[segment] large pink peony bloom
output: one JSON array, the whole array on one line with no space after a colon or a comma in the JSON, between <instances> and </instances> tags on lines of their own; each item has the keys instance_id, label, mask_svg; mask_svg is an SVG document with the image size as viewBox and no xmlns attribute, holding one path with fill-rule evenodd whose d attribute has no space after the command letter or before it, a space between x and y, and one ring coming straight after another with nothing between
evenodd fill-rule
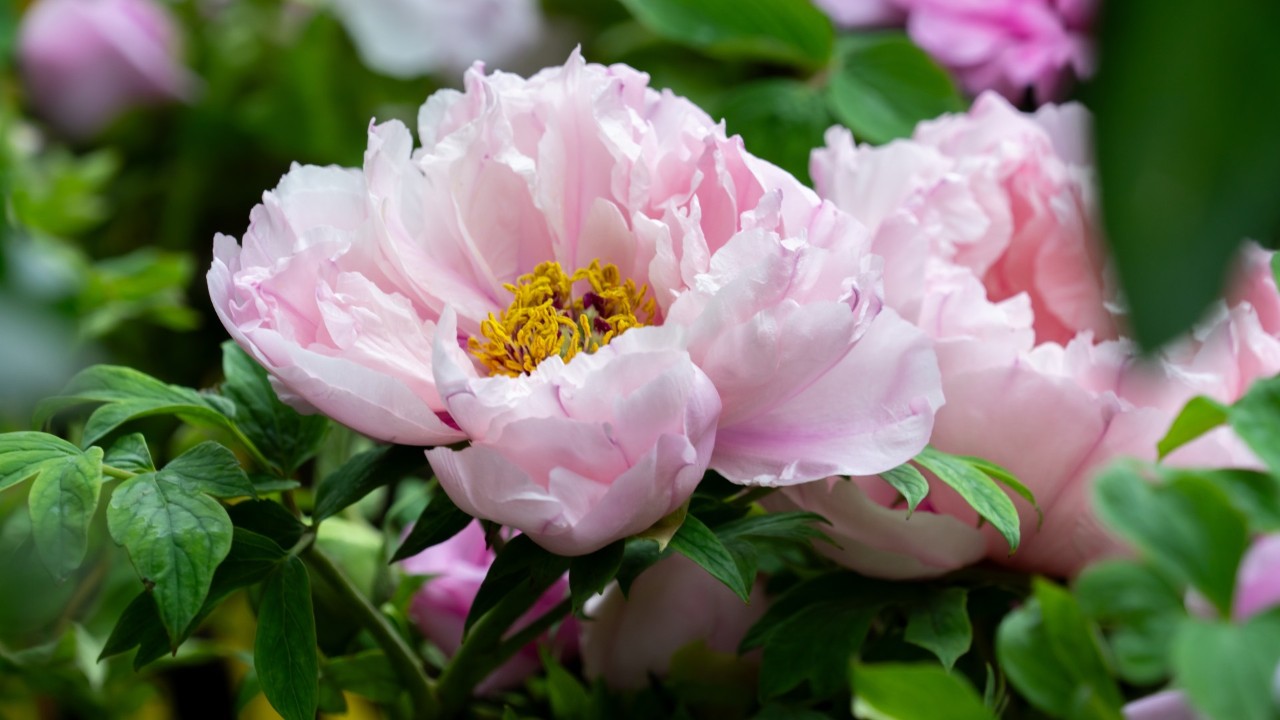
<instances>
[{"instance_id":1,"label":"large pink peony bloom","mask_svg":"<svg viewBox=\"0 0 1280 720\"><path fill-rule=\"evenodd\" d=\"M566 64L525 79L476 67L467 73L464 92L439 91L420 110L418 151L397 121L371 127L363 170L296 166L255 210L242 244L218 235L208 282L214 306L233 337L273 374L285 396L381 440L426 446L471 441L465 449L434 448L427 454L449 496L466 512L521 529L545 548L564 554L586 553L643 529L684 503L709 466L738 483L788 485L842 473L882 472L922 449L941 401L936 359L925 336L881 303L879 264L863 227L774 166L754 158L691 102L647 88L647 77L625 66L589 65L575 53Z\"/></svg>"},{"instance_id":2,"label":"large pink peony bloom","mask_svg":"<svg viewBox=\"0 0 1280 720\"><path fill-rule=\"evenodd\" d=\"M602 678L613 688L638 689L648 685L650 675L664 677L676 652L691 644L700 642L713 652L733 655L749 629L767 610L762 582L753 587L749 605L692 561L680 555L673 555L643 572L633 583L626 598L616 584L587 605L589 620L582 623L581 651L585 674L589 679Z\"/></svg>"},{"instance_id":3,"label":"large pink peony bloom","mask_svg":"<svg viewBox=\"0 0 1280 720\"><path fill-rule=\"evenodd\" d=\"M18 33L18 54L25 83L35 109L60 130L76 137L88 137L103 128L122 112L137 105L190 97L197 80L179 63L179 30L162 5L151 0L39 0L24 14Z\"/></svg>"},{"instance_id":4,"label":"large pink peony bloom","mask_svg":"<svg viewBox=\"0 0 1280 720\"><path fill-rule=\"evenodd\" d=\"M1089 78L1094 71L1094 51L1090 30L1096 10L1096 0L895 0L908 13L907 30L912 39L940 63L953 71L967 90L973 94L992 89L1013 100L1019 100L1031 89L1037 104L1062 98L1074 78Z\"/></svg>"},{"instance_id":5,"label":"large pink peony bloom","mask_svg":"<svg viewBox=\"0 0 1280 720\"><path fill-rule=\"evenodd\" d=\"M885 577L915 577L939 574L987 557L1026 569L1069 576L1093 558L1115 549L1117 543L1100 528L1088 505L1090 480L1100 467L1119 456L1155 459L1156 445L1185 401L1200 393L1228 402L1238 398L1253 379L1280 371L1280 309L1264 251L1251 247L1240 286L1228 305L1154 365L1138 364L1134 347L1119 334L1122 313L1098 243L1084 109L1077 106L1047 107L1034 115L1021 115L996 94L981 96L970 113L921 124L913 138L877 148L855 146L846 130L834 128L813 158L812 173L821 194L865 222L873 232L873 251L885 257L885 301L935 339L947 403L938 415L931 443L943 451L983 457L1004 465L1032 489L1046 516L1038 529L1034 511L1020 499L1023 546L1014 556L992 528L976 529L976 515L949 489L934 482L929 498L908 522L894 492L878 478L833 479L788 489L788 501L832 519L843 549L835 556L850 567ZM1224 428L1172 454L1170 463L1249 466L1257 460Z\"/></svg>"},{"instance_id":6,"label":"large pink peony bloom","mask_svg":"<svg viewBox=\"0 0 1280 720\"><path fill-rule=\"evenodd\" d=\"M465 621L483 580L495 558L495 553L486 546L484 532L479 522L473 522L452 538L403 561L401 567L407 574L431 576L410 602L409 613L421 632L447 655L452 656L461 646ZM541 668L537 645L533 643L518 652L477 685L476 692L483 695L514 687ZM561 578L538 599L528 613L514 624L513 633L554 607L566 597L568 592L568 578ZM571 652L576 650L577 621L571 618L562 623L554 641L558 649Z\"/></svg>"}]
</instances>

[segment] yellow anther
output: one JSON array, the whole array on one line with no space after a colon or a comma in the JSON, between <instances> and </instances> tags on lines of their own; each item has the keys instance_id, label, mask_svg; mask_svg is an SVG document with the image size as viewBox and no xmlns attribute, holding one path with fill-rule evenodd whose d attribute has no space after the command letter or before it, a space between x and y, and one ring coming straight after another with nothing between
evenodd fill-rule
<instances>
[{"instance_id":1,"label":"yellow anther","mask_svg":"<svg viewBox=\"0 0 1280 720\"><path fill-rule=\"evenodd\" d=\"M513 376L530 373L546 358L557 355L567 362L581 352L592 353L629 329L653 323L657 311L655 299L647 296L647 285L636 286L633 280L623 281L617 266L594 261L568 276L557 262L545 262L505 287L514 296L510 305L499 317L492 314L481 325L481 337L471 337L468 343L470 351L494 374ZM591 288L577 298L573 298L573 286L582 280Z\"/></svg>"}]
</instances>

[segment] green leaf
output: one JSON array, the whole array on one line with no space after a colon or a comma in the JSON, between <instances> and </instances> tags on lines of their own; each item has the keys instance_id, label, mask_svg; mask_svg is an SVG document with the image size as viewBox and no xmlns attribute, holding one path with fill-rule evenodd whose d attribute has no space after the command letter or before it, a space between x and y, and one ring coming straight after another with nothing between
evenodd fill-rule
<instances>
[{"instance_id":1,"label":"green leaf","mask_svg":"<svg viewBox=\"0 0 1280 720\"><path fill-rule=\"evenodd\" d=\"M751 515L728 522L715 528L715 534L723 541L727 542L738 539L755 540L778 540L805 543L814 539L827 539L820 529L815 527L816 523L830 524L826 519L816 513L806 512L778 512Z\"/></svg>"},{"instance_id":2,"label":"green leaf","mask_svg":"<svg viewBox=\"0 0 1280 720\"><path fill-rule=\"evenodd\" d=\"M945 113L962 111L965 105L949 75L922 50L901 33L876 33L844 36L836 45L837 66L829 81L828 99L832 112L861 139L874 143L883 143L896 138L910 136L918 122L934 118Z\"/></svg>"},{"instance_id":3,"label":"green leaf","mask_svg":"<svg viewBox=\"0 0 1280 720\"><path fill-rule=\"evenodd\" d=\"M1201 478L1215 485L1225 493L1235 507L1247 516L1249 529L1255 533L1280 531L1280 478L1263 472L1233 468L1187 470L1171 468L1165 468L1162 474L1167 477L1189 475Z\"/></svg>"},{"instance_id":4,"label":"green leaf","mask_svg":"<svg viewBox=\"0 0 1280 720\"><path fill-rule=\"evenodd\" d=\"M909 464L904 464L880 474L881 478L899 492L908 504L908 517L928 494L929 488L928 481L918 469Z\"/></svg>"},{"instance_id":5,"label":"green leaf","mask_svg":"<svg viewBox=\"0 0 1280 720\"><path fill-rule=\"evenodd\" d=\"M551 716L559 720L584 720L588 717L590 699L586 689L578 679L564 668L548 650L546 646L540 646L539 652L547 677L547 693L552 712Z\"/></svg>"},{"instance_id":6,"label":"green leaf","mask_svg":"<svg viewBox=\"0 0 1280 720\"><path fill-rule=\"evenodd\" d=\"M397 480L422 468L427 463L423 448L393 445L373 449L356 455L319 483L314 513L314 522L319 522L339 512L374 490Z\"/></svg>"},{"instance_id":7,"label":"green leaf","mask_svg":"<svg viewBox=\"0 0 1280 720\"><path fill-rule=\"evenodd\" d=\"M225 381L220 389L222 394L236 405L235 422L277 467L282 475L288 476L317 452L320 443L329 425L324 415L302 415L278 399L268 379L268 372L232 341L227 341L222 346Z\"/></svg>"},{"instance_id":8,"label":"green leaf","mask_svg":"<svg viewBox=\"0 0 1280 720\"><path fill-rule=\"evenodd\" d=\"M700 49L718 57L759 59L787 64L816 71L826 64L831 54L834 34L830 21L810 3L803 0L621 0L638 21L663 38Z\"/></svg>"},{"instance_id":9,"label":"green leaf","mask_svg":"<svg viewBox=\"0 0 1280 720\"><path fill-rule=\"evenodd\" d=\"M442 489L438 488L413 525L408 535L392 557L392 562L404 560L453 537L473 521L471 517L457 507Z\"/></svg>"},{"instance_id":10,"label":"green leaf","mask_svg":"<svg viewBox=\"0 0 1280 720\"><path fill-rule=\"evenodd\" d=\"M689 503L687 501L674 511L661 518L650 527L634 536L635 538L656 541L658 552L665 552L671 540L683 524L688 514Z\"/></svg>"},{"instance_id":11,"label":"green leaf","mask_svg":"<svg viewBox=\"0 0 1280 720\"><path fill-rule=\"evenodd\" d=\"M102 482L102 448L93 447L84 452L40 463L40 473L32 485L28 498L28 506L36 549L45 565L54 577L61 581L81 565L87 552L90 523L97 508Z\"/></svg>"},{"instance_id":12,"label":"green leaf","mask_svg":"<svg viewBox=\"0 0 1280 720\"><path fill-rule=\"evenodd\" d=\"M536 598L569 569L569 559L552 554L536 544L527 535L518 535L507 542L490 567L474 599L465 623L465 630L469 630L478 619L518 588L525 587Z\"/></svg>"},{"instance_id":13,"label":"green leaf","mask_svg":"<svg viewBox=\"0 0 1280 720\"><path fill-rule=\"evenodd\" d=\"M238 433L230 418L235 412L234 406L223 398L202 394L187 388L166 384L141 372L126 367L97 365L78 373L62 391L61 395L43 401L36 408L35 421L38 426L44 424L57 412L68 407L89 403L103 403L89 418L84 429L83 445L91 445L123 423L143 417L162 414L173 414L189 422L221 428Z\"/></svg>"},{"instance_id":14,"label":"green leaf","mask_svg":"<svg viewBox=\"0 0 1280 720\"><path fill-rule=\"evenodd\" d=\"M1033 493L1026 485L1021 482L1009 471L1003 467L991 461L982 458L971 456L955 456L985 474L993 480L1011 490L1026 501L1036 512L1038 517L1038 524L1043 524L1043 513L1036 501Z\"/></svg>"},{"instance_id":15,"label":"green leaf","mask_svg":"<svg viewBox=\"0 0 1280 720\"><path fill-rule=\"evenodd\" d=\"M237 503L226 510L235 526L246 529L270 539L283 548L293 548L299 541L307 528L279 503L267 500L251 500Z\"/></svg>"},{"instance_id":16,"label":"green leaf","mask_svg":"<svg viewBox=\"0 0 1280 720\"><path fill-rule=\"evenodd\" d=\"M220 498L256 497L256 492L233 452L216 442L206 441L195 446L166 465L159 474L165 480L184 487L191 492L203 492Z\"/></svg>"},{"instance_id":17,"label":"green leaf","mask_svg":"<svg viewBox=\"0 0 1280 720\"><path fill-rule=\"evenodd\" d=\"M992 478L963 459L954 457L928 447L913 460L935 474L938 479L952 488L1005 538L1009 545L1011 554L1018 548L1020 535L1020 520L1013 502Z\"/></svg>"},{"instance_id":18,"label":"green leaf","mask_svg":"<svg viewBox=\"0 0 1280 720\"><path fill-rule=\"evenodd\" d=\"M1273 474L1280 475L1280 376L1254 382L1247 392L1230 409L1228 415L1232 428L1266 464Z\"/></svg>"},{"instance_id":19,"label":"green leaf","mask_svg":"<svg viewBox=\"0 0 1280 720\"><path fill-rule=\"evenodd\" d=\"M954 720L995 720L995 715L986 707L975 689L960 676L929 664L882 663L871 665L855 664L852 668L852 681L855 693L852 711L855 717L870 720L930 720L939 717L940 708L945 708L945 717Z\"/></svg>"},{"instance_id":20,"label":"green leaf","mask_svg":"<svg viewBox=\"0 0 1280 720\"><path fill-rule=\"evenodd\" d=\"M1143 347L1152 349L1189 328L1220 295L1232 256L1243 238L1275 239L1280 225L1280 207L1273 190L1280 185L1280 138L1271 119L1280 116L1280 93L1258 93L1258 88L1280 87L1280 56L1273 52L1274 29L1280 26L1280 3L1243 0L1207 3L1198 0L1130 0L1108 4L1105 21L1099 24L1100 55L1106 58L1091 88L1095 117L1096 150L1106 239L1126 298L1133 334Z\"/></svg>"},{"instance_id":21,"label":"green leaf","mask_svg":"<svg viewBox=\"0 0 1280 720\"><path fill-rule=\"evenodd\" d=\"M108 449L103 460L104 464L119 469L137 473L153 472L156 468L145 438L141 433L133 433L121 437Z\"/></svg>"},{"instance_id":22,"label":"green leaf","mask_svg":"<svg viewBox=\"0 0 1280 720\"><path fill-rule=\"evenodd\" d=\"M391 704L395 703L403 691L401 681L395 669L381 650L368 650L354 655L332 658L326 661L323 668L323 673L327 679L342 690L362 696L379 703Z\"/></svg>"},{"instance_id":23,"label":"green leaf","mask_svg":"<svg viewBox=\"0 0 1280 720\"><path fill-rule=\"evenodd\" d=\"M1109 642L1119 675L1134 685L1153 685L1167 677L1169 669L1169 649L1179 621L1186 614L1182 594L1176 585L1163 575L1146 565L1127 560L1112 560L1094 564L1085 569L1076 581L1075 592L1084 613L1107 629Z\"/></svg>"},{"instance_id":24,"label":"green leaf","mask_svg":"<svg viewBox=\"0 0 1280 720\"><path fill-rule=\"evenodd\" d=\"M231 549L232 523L225 510L216 501L172 479L163 472L139 475L124 482L114 491L107 510L108 529L116 543L124 546L143 581L154 593L159 614L175 648L184 630L198 613L207 595L215 569Z\"/></svg>"},{"instance_id":25,"label":"green leaf","mask_svg":"<svg viewBox=\"0 0 1280 720\"><path fill-rule=\"evenodd\" d=\"M1096 632L1068 592L1038 578L1034 586L1035 599L1006 616L996 634L997 657L1008 678L1024 697L1039 709L1056 717L1120 720L1122 699L1119 690L1109 673L1096 639Z\"/></svg>"},{"instance_id":26,"label":"green leaf","mask_svg":"<svg viewBox=\"0 0 1280 720\"><path fill-rule=\"evenodd\" d=\"M822 145L824 133L834 122L827 109L825 98L811 85L796 80L774 78L752 82L735 84L718 98L712 109L725 118L727 133L741 135L748 151L778 165L798 178L809 178L809 156L813 148Z\"/></svg>"},{"instance_id":27,"label":"green leaf","mask_svg":"<svg viewBox=\"0 0 1280 720\"><path fill-rule=\"evenodd\" d=\"M966 606L968 590L960 587L950 587L929 595L920 602L910 606L904 640L933 652L946 669L950 669L958 659L970 649L973 632Z\"/></svg>"},{"instance_id":28,"label":"green leaf","mask_svg":"<svg viewBox=\"0 0 1280 720\"><path fill-rule=\"evenodd\" d=\"M1207 621L1194 618L1185 618L1174 639L1172 657L1177 684L1185 690L1195 706L1209 717L1236 720L1274 720L1276 713L1273 685L1276 669L1280 662L1280 613L1273 611L1256 616L1243 624Z\"/></svg>"},{"instance_id":29,"label":"green leaf","mask_svg":"<svg viewBox=\"0 0 1280 720\"><path fill-rule=\"evenodd\" d=\"M264 693L273 708L286 720L313 720L317 711L319 688L316 626L307 571L300 558L291 557L266 580L258 613L258 625L254 648L254 664Z\"/></svg>"},{"instance_id":30,"label":"green leaf","mask_svg":"<svg viewBox=\"0 0 1280 720\"><path fill-rule=\"evenodd\" d=\"M1164 437L1157 444L1158 456L1161 460L1178 448L1198 438L1204 434L1226 423L1228 418L1228 408L1209 397L1198 396L1189 400L1171 424Z\"/></svg>"},{"instance_id":31,"label":"green leaf","mask_svg":"<svg viewBox=\"0 0 1280 720\"><path fill-rule=\"evenodd\" d=\"M625 540L623 559L616 575L616 579L624 597L628 596L633 582L646 570L668 554L659 548L659 541L649 538L634 536Z\"/></svg>"},{"instance_id":32,"label":"green leaf","mask_svg":"<svg viewBox=\"0 0 1280 720\"><path fill-rule=\"evenodd\" d=\"M46 464L55 464L82 455L82 450L73 444L55 436L40 432L27 431L0 434L0 491L40 474Z\"/></svg>"},{"instance_id":33,"label":"green leaf","mask_svg":"<svg viewBox=\"0 0 1280 720\"><path fill-rule=\"evenodd\" d=\"M569 566L569 583L574 612L580 612L588 599L593 596L602 593L607 585L614 579L622 565L625 552L625 540L618 540L590 554L571 558Z\"/></svg>"},{"instance_id":34,"label":"green leaf","mask_svg":"<svg viewBox=\"0 0 1280 720\"><path fill-rule=\"evenodd\" d=\"M813 698L825 698L839 692L846 681L845 670L851 657L861 646L881 604L869 598L829 598L809 606L802 612L791 615L782 621L764 642L761 663L759 693L762 702L774 699L807 681Z\"/></svg>"},{"instance_id":35,"label":"green leaf","mask_svg":"<svg viewBox=\"0 0 1280 720\"><path fill-rule=\"evenodd\" d=\"M695 562L740 597L744 602L748 601L754 577L749 577L741 572L733 556L721 540L701 521L690 514L671 540L670 547Z\"/></svg>"},{"instance_id":36,"label":"green leaf","mask_svg":"<svg viewBox=\"0 0 1280 720\"><path fill-rule=\"evenodd\" d=\"M1225 615L1229 615L1237 567L1247 542L1246 518L1232 505L1224 492L1209 481L1192 475L1176 475L1163 485L1150 485L1139 473L1140 466L1130 463L1120 463L1103 472L1095 482L1095 505L1101 519L1177 579L1195 586Z\"/></svg>"}]
</instances>

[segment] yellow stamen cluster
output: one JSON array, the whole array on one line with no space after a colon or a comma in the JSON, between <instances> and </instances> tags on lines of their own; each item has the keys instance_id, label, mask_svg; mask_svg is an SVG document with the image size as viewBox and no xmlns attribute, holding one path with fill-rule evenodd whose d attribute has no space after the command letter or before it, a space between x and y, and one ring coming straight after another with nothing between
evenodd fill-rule
<instances>
[{"instance_id":1,"label":"yellow stamen cluster","mask_svg":"<svg viewBox=\"0 0 1280 720\"><path fill-rule=\"evenodd\" d=\"M515 297L499 318L492 314L481 325L481 337L469 338L469 349L489 370L491 375L499 374L513 376L530 373L546 358L557 354L567 362L580 352L592 353L629 329L653 323L656 313L655 299L647 296L647 285L638 286L631 280L623 281L617 266L594 261L568 276L558 262L550 261L538 265L533 272L520 276L515 284L504 285ZM578 298L573 298L573 286L583 280L591 287Z\"/></svg>"}]
</instances>

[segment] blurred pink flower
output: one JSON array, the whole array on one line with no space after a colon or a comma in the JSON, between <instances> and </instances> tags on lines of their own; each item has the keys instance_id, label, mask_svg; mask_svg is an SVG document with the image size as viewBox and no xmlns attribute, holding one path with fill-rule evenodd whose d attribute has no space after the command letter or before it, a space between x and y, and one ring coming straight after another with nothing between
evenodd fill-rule
<instances>
[{"instance_id":1,"label":"blurred pink flower","mask_svg":"<svg viewBox=\"0 0 1280 720\"><path fill-rule=\"evenodd\" d=\"M37 0L23 16L18 33L18 55L25 84L36 111L63 132L81 139L97 133L124 111L138 105L190 98L197 82L179 61L179 29L163 6L151 0Z\"/></svg>"},{"instance_id":2,"label":"blurred pink flower","mask_svg":"<svg viewBox=\"0 0 1280 720\"><path fill-rule=\"evenodd\" d=\"M1061 99L1069 88L1073 78L1089 78L1094 72L1094 48L1090 32L1096 8L1094 0L895 0L908 13L907 30L912 39L941 64L952 70L971 94L993 89L1013 101L1020 101L1029 89L1034 92L1034 103L1039 104Z\"/></svg>"},{"instance_id":3,"label":"blurred pink flower","mask_svg":"<svg viewBox=\"0 0 1280 720\"><path fill-rule=\"evenodd\" d=\"M900 25L907 15L895 0L814 0L815 4L828 15L834 24L842 28L858 28L881 27Z\"/></svg>"},{"instance_id":4,"label":"blurred pink flower","mask_svg":"<svg viewBox=\"0 0 1280 720\"><path fill-rule=\"evenodd\" d=\"M694 642L703 642L710 651L734 655L749 628L765 613L767 605L761 581L753 587L749 605L695 563L681 555L672 555L642 573L631 586L629 596L624 597L616 584L610 586L604 595L589 601L587 609L589 620L582 622L581 650L586 678L603 678L612 688L637 689L648 685L650 676L664 677L676 652Z\"/></svg>"},{"instance_id":5,"label":"blurred pink flower","mask_svg":"<svg viewBox=\"0 0 1280 720\"><path fill-rule=\"evenodd\" d=\"M829 550L841 563L871 574L892 577L934 576L987 557L1019 568L1058 575L1074 575L1087 561L1119 549L1116 541L1100 528L1089 506L1089 484L1096 470L1120 456L1154 459L1156 445L1186 400L1201 393L1227 403L1239 397L1254 379L1280 371L1280 306L1264 250L1250 246L1233 299L1154 364L1138 363L1134 346L1120 335L1124 315L1100 249L1084 110L1078 106L1046 107L1034 115L1020 114L996 94L980 96L971 112L921 124L912 138L877 148L854 145L847 130L829 130L826 148L815 152L811 170L820 193L867 224L873 234L873 251L885 257L885 302L935 339L947 402L937 417L931 444L946 452L983 457L1005 466L1032 490L1045 514L1042 528L1029 504L1014 498L1022 517L1022 547L1010 558L1004 541L990 526L976 530L976 514L951 490L935 481L925 505L908 520L894 493L877 477L836 478L788 489L787 501L832 519L842 550ZM1257 459L1226 429L1219 429L1171 454L1169 463L1220 466L1256 465Z\"/></svg>"},{"instance_id":6,"label":"blurred pink flower","mask_svg":"<svg viewBox=\"0 0 1280 720\"><path fill-rule=\"evenodd\" d=\"M461 646L465 621L483 580L496 554L486 546L484 532L479 522L473 522L454 537L402 562L401 567L407 574L431 576L413 598L408 612L422 633L448 656L452 656ZM481 682L476 689L477 694L486 695L514 687L542 668L536 642L523 648ZM561 578L536 601L533 607L512 626L511 632L516 632L553 608L568 595L568 578ZM561 624L553 642L557 650L572 653L577 651L577 621L570 617Z\"/></svg>"},{"instance_id":7,"label":"blurred pink flower","mask_svg":"<svg viewBox=\"0 0 1280 720\"><path fill-rule=\"evenodd\" d=\"M363 62L374 71L397 77L409 78L438 72L452 74L461 72L478 60L497 67L516 59L537 44L542 32L542 19L537 0L329 0L336 15L350 34Z\"/></svg>"},{"instance_id":8,"label":"blurred pink flower","mask_svg":"<svg viewBox=\"0 0 1280 720\"><path fill-rule=\"evenodd\" d=\"M273 374L284 396L381 440L424 446L470 441L465 449L436 448L427 453L445 491L465 512L520 529L545 548L563 554L584 554L647 527L685 502L709 466L738 483L788 485L841 473L868 474L891 468L922 449L941 401L935 357L924 334L881 305L879 264L863 227L778 168L756 158L688 100L647 88L648 77L628 67L586 64L575 51L567 63L526 79L476 66L466 74L465 91L441 90L419 113L420 150L398 121L372 126L363 170L296 166L254 211L242 244L220 234L208 280L214 306L231 335Z\"/></svg>"}]
</instances>

